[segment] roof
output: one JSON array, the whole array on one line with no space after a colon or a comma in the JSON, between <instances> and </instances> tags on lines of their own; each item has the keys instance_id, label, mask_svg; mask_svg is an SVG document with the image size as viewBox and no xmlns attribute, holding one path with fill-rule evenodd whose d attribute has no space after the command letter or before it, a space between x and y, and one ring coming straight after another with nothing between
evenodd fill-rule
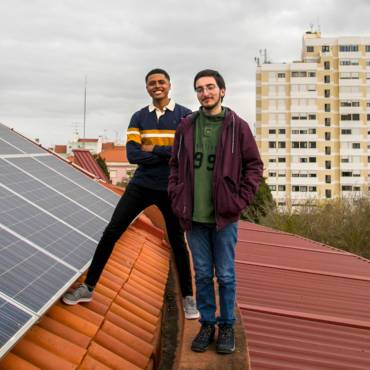
<instances>
[{"instance_id":1,"label":"roof","mask_svg":"<svg viewBox=\"0 0 370 370\"><path fill-rule=\"evenodd\" d=\"M55 145L54 149L53 149L55 153L61 154L65 154L67 151L67 145Z\"/></svg>"},{"instance_id":2,"label":"roof","mask_svg":"<svg viewBox=\"0 0 370 370\"><path fill-rule=\"evenodd\" d=\"M116 146L112 149L103 149L99 155L108 163L115 162L128 163L127 157L126 154L126 147L124 146Z\"/></svg>"},{"instance_id":3,"label":"roof","mask_svg":"<svg viewBox=\"0 0 370 370\"><path fill-rule=\"evenodd\" d=\"M89 150L77 149L73 149L74 157L74 163L75 163L87 171L93 174L96 178L101 179L108 182L109 181L107 177L102 169L98 164L94 158Z\"/></svg>"},{"instance_id":4,"label":"roof","mask_svg":"<svg viewBox=\"0 0 370 370\"><path fill-rule=\"evenodd\" d=\"M153 363L160 330L163 299L169 266L169 248L163 240L163 231L153 226L145 216L141 216L123 235L116 244L114 251L105 268L94 294L94 300L87 304L68 306L59 302L51 308L38 324L33 327L0 362L0 368L10 370L35 369L39 368L60 370L69 369L149 369L153 368Z\"/></svg>"},{"instance_id":5,"label":"roof","mask_svg":"<svg viewBox=\"0 0 370 370\"><path fill-rule=\"evenodd\" d=\"M102 150L113 149L115 146L114 142L105 142L107 143L102 143Z\"/></svg>"},{"instance_id":6,"label":"roof","mask_svg":"<svg viewBox=\"0 0 370 370\"><path fill-rule=\"evenodd\" d=\"M85 143L92 142L90 143L98 142L98 139L88 138L80 138L79 137L78 142L87 142Z\"/></svg>"},{"instance_id":7,"label":"roof","mask_svg":"<svg viewBox=\"0 0 370 370\"><path fill-rule=\"evenodd\" d=\"M248 343L252 369L282 369L286 370L323 369L349 370L370 369L370 262L353 254L297 236L241 221L236 258L238 301L244 323Z\"/></svg>"}]
</instances>

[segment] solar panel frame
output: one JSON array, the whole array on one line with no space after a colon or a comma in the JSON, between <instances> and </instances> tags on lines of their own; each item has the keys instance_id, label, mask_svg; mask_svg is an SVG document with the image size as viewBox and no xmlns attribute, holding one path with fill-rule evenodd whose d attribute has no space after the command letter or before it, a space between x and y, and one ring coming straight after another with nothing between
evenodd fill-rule
<instances>
[{"instance_id":1,"label":"solar panel frame","mask_svg":"<svg viewBox=\"0 0 370 370\"><path fill-rule=\"evenodd\" d=\"M16 342L60 296L88 267L100 236L111 216L120 197L71 165L15 132L0 123L0 210L0 359ZM9 332L1 343L1 323L7 320L18 325L8 326ZM5 169L7 174L2 176Z\"/></svg>"}]
</instances>

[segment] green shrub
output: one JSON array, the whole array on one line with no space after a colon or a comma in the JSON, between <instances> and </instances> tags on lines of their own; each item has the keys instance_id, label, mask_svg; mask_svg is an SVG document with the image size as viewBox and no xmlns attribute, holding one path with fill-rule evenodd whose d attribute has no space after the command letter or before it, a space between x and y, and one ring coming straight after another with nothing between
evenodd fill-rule
<instances>
[{"instance_id":1,"label":"green shrub","mask_svg":"<svg viewBox=\"0 0 370 370\"><path fill-rule=\"evenodd\" d=\"M260 224L291 233L301 235L313 240L345 250L370 259L370 198L362 197L364 198L342 199L334 200L323 203L315 202L308 202L303 206L293 212L281 211L277 209L273 209L260 220Z\"/></svg>"}]
</instances>

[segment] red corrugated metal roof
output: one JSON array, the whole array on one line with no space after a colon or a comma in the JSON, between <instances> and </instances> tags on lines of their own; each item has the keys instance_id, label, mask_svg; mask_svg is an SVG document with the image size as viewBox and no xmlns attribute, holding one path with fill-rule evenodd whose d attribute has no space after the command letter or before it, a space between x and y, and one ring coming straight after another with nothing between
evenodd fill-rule
<instances>
[{"instance_id":1,"label":"red corrugated metal roof","mask_svg":"<svg viewBox=\"0 0 370 370\"><path fill-rule=\"evenodd\" d=\"M109 181L105 174L94 158L89 150L77 149L73 149L75 163L84 169L93 174L98 178L108 182Z\"/></svg>"},{"instance_id":2,"label":"red corrugated metal roof","mask_svg":"<svg viewBox=\"0 0 370 370\"><path fill-rule=\"evenodd\" d=\"M343 251L300 237L241 221L236 259L238 302L243 317L249 348L252 370L266 370L281 369L288 370L321 369L350 370L361 369L366 370L370 369L370 265L367 260Z\"/></svg>"}]
</instances>

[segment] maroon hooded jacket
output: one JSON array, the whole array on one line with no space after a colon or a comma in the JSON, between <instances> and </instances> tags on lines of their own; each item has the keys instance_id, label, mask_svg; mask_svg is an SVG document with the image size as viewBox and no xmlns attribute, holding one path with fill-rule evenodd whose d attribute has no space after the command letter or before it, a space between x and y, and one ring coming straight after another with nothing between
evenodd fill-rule
<instances>
[{"instance_id":1,"label":"maroon hooded jacket","mask_svg":"<svg viewBox=\"0 0 370 370\"><path fill-rule=\"evenodd\" d=\"M255 140L247 123L231 110L226 108L224 121L217 147L215 163L213 174L213 197L217 230L238 220L242 210L251 204L262 178L263 166ZM168 189L173 211L179 219L184 230L191 230L194 195L194 165L193 161L194 151L194 131L196 118L198 113L194 113L182 119L177 129L170 165L171 170Z\"/></svg>"}]
</instances>

